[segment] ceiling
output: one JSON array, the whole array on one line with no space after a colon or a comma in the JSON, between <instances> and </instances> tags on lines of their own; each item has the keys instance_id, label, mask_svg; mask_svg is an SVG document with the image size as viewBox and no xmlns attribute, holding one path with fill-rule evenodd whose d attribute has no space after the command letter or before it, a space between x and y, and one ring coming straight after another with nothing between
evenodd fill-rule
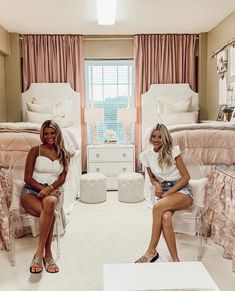
<instances>
[{"instance_id":1,"label":"ceiling","mask_svg":"<svg viewBox=\"0 0 235 291\"><path fill-rule=\"evenodd\" d=\"M112 26L97 26L96 1L94 0L0 0L0 25L10 32L15 32L25 34L73 34L96 35L119 35L147 33L197 33L209 31L235 10L235 0L118 0L116 24Z\"/></svg>"}]
</instances>

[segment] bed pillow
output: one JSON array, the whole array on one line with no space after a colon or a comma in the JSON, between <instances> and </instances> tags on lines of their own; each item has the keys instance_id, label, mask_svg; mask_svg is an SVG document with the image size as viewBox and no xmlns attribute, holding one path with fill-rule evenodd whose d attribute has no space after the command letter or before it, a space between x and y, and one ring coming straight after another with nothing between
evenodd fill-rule
<instances>
[{"instance_id":1,"label":"bed pillow","mask_svg":"<svg viewBox=\"0 0 235 291\"><path fill-rule=\"evenodd\" d=\"M54 120L61 128L69 126L67 120L63 114L55 115L49 114L45 114L36 112L26 111L26 116L27 116L26 120L27 122L38 123L42 124L44 121L49 120Z\"/></svg>"},{"instance_id":2,"label":"bed pillow","mask_svg":"<svg viewBox=\"0 0 235 291\"><path fill-rule=\"evenodd\" d=\"M162 97L157 97L157 105L156 103L158 113L166 113L183 112L192 111L194 110L192 104L192 96L189 96L185 97L168 97L160 98Z\"/></svg>"},{"instance_id":3,"label":"bed pillow","mask_svg":"<svg viewBox=\"0 0 235 291\"><path fill-rule=\"evenodd\" d=\"M54 107L56 107L52 104L39 104L35 103L27 102L27 110L33 112L35 112L45 114L54 114Z\"/></svg>"},{"instance_id":4,"label":"bed pillow","mask_svg":"<svg viewBox=\"0 0 235 291\"><path fill-rule=\"evenodd\" d=\"M158 113L157 116L157 122L162 123L166 125L184 124L189 123L197 123L198 121L198 111L191 111L193 112L188 112L170 113Z\"/></svg>"},{"instance_id":5,"label":"bed pillow","mask_svg":"<svg viewBox=\"0 0 235 291\"><path fill-rule=\"evenodd\" d=\"M181 102L173 104L164 103L163 108L163 113L172 113L183 112L187 112L191 111L191 101L186 101L188 102Z\"/></svg>"},{"instance_id":6,"label":"bed pillow","mask_svg":"<svg viewBox=\"0 0 235 291\"><path fill-rule=\"evenodd\" d=\"M53 119L54 116L52 114L48 114L44 113L46 114L36 112L26 111L26 120L27 122L38 123L42 123L47 120L52 119Z\"/></svg>"}]
</instances>

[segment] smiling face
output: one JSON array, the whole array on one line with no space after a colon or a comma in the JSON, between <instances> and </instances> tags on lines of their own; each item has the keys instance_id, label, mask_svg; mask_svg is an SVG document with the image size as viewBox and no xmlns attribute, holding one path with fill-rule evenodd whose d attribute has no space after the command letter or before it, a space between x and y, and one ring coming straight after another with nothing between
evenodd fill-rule
<instances>
[{"instance_id":1,"label":"smiling face","mask_svg":"<svg viewBox=\"0 0 235 291\"><path fill-rule=\"evenodd\" d=\"M151 137L151 141L150 139L152 146L153 144L154 150L154 151L158 152L162 145L162 139L161 134L159 130L155 130L154 132L153 130Z\"/></svg>"},{"instance_id":2,"label":"smiling face","mask_svg":"<svg viewBox=\"0 0 235 291\"><path fill-rule=\"evenodd\" d=\"M53 128L49 127L45 127L43 133L43 138L46 144L47 143L49 145L53 145L55 144L56 136L56 130Z\"/></svg>"}]
</instances>

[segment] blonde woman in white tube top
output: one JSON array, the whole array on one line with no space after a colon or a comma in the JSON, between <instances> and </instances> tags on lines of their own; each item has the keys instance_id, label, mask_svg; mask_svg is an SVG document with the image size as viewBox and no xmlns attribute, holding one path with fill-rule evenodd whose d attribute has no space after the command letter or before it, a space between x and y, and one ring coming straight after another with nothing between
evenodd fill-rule
<instances>
[{"instance_id":1,"label":"blonde woman in white tube top","mask_svg":"<svg viewBox=\"0 0 235 291\"><path fill-rule=\"evenodd\" d=\"M31 149L28 154L25 167L25 185L21 194L21 204L27 212L34 216L39 217L39 239L38 246L30 266L30 272L34 274L37 273L41 273L44 265L46 271L50 273L55 273L59 271L58 267L52 256L51 246L55 216L54 212L59 200L59 196L61 195L62 187L65 181L68 169L70 158L69 154L65 148L62 133L58 125L53 120L47 120L42 125L40 135L42 144Z\"/></svg>"}]
</instances>

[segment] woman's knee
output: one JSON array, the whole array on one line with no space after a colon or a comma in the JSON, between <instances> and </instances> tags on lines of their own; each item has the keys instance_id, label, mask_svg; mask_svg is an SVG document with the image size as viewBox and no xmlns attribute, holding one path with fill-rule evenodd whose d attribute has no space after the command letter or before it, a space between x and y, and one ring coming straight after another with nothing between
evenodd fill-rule
<instances>
[{"instance_id":1,"label":"woman's knee","mask_svg":"<svg viewBox=\"0 0 235 291\"><path fill-rule=\"evenodd\" d=\"M51 196L49 199L45 199L45 201L43 201L43 207L44 211L46 211L48 213L52 214L53 212L53 215L56 207L57 202L56 204L57 200L56 202L55 199L51 199Z\"/></svg>"},{"instance_id":2,"label":"woman's knee","mask_svg":"<svg viewBox=\"0 0 235 291\"><path fill-rule=\"evenodd\" d=\"M172 213L171 211L167 211L163 213L162 218L162 225L165 226L171 226L172 224Z\"/></svg>"}]
</instances>

